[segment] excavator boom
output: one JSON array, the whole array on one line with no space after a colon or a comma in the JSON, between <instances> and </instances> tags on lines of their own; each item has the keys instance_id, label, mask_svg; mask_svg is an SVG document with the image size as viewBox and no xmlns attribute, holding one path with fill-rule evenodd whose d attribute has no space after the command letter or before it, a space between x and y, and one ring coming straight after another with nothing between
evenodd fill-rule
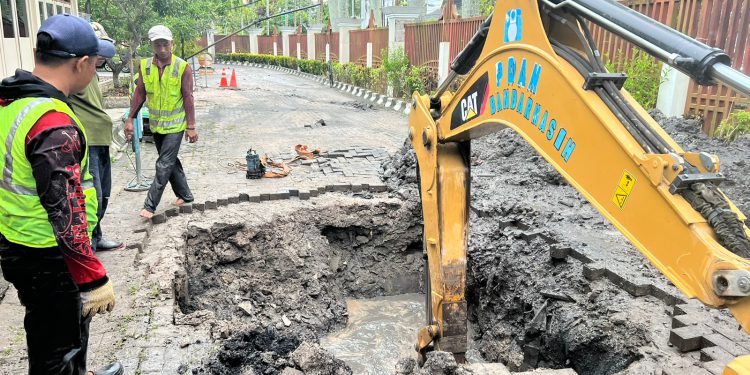
<instances>
[{"instance_id":1,"label":"excavator boom","mask_svg":"<svg viewBox=\"0 0 750 375\"><path fill-rule=\"evenodd\" d=\"M750 231L743 223L747 218L716 188L723 179L716 155L684 152L621 87L626 76L605 71L583 17L624 37L705 85L720 79L750 96L750 79L730 68L728 55L719 50L710 48L609 0L566 0L562 1L498 0L492 16L485 22L464 51L453 61L451 78L442 84L435 97L413 95L409 134L418 160L424 220L424 241L428 259L429 285L427 325L419 332L417 347L422 352L431 344L437 349L459 353L465 352L467 307L465 299L470 180L470 140L509 127L521 136L565 178L688 298L695 298L711 307L728 308L746 331L750 331ZM750 357L734 360L724 374L742 373L739 369L750 365ZM447 90L453 76L469 74L457 92Z\"/></svg>"}]
</instances>

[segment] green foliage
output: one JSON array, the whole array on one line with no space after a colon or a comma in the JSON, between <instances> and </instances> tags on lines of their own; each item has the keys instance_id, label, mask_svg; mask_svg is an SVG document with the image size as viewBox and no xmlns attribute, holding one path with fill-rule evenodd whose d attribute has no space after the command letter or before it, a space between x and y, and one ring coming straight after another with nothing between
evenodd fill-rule
<instances>
[{"instance_id":1,"label":"green foliage","mask_svg":"<svg viewBox=\"0 0 750 375\"><path fill-rule=\"evenodd\" d=\"M643 108L650 109L655 108L659 87L665 78L662 75L662 64L646 53L638 49L634 49L632 58L628 60L620 51L614 59L606 63L607 70L611 72L618 71L622 71L626 73L628 78L623 86Z\"/></svg>"},{"instance_id":2,"label":"green foliage","mask_svg":"<svg viewBox=\"0 0 750 375\"><path fill-rule=\"evenodd\" d=\"M489 16L492 11L493 11L496 4L496 0L480 0L480 14L485 17Z\"/></svg>"},{"instance_id":3,"label":"green foliage","mask_svg":"<svg viewBox=\"0 0 750 375\"><path fill-rule=\"evenodd\" d=\"M389 51L385 49L381 50L382 61L381 65L385 72L387 79L388 85L393 88L393 96L398 97L404 95L404 78L407 76L409 68L409 61L402 47L398 47Z\"/></svg>"},{"instance_id":4,"label":"green foliage","mask_svg":"<svg viewBox=\"0 0 750 375\"><path fill-rule=\"evenodd\" d=\"M733 112L726 119L722 120L718 127L714 131L714 137L721 139L728 142L733 141L739 137L750 135L750 112L746 111L739 111Z\"/></svg>"},{"instance_id":5,"label":"green foliage","mask_svg":"<svg viewBox=\"0 0 750 375\"><path fill-rule=\"evenodd\" d=\"M428 80L428 69L425 67L411 67L405 79L405 96L410 96L413 92L417 91L421 94L425 94L425 84Z\"/></svg>"}]
</instances>

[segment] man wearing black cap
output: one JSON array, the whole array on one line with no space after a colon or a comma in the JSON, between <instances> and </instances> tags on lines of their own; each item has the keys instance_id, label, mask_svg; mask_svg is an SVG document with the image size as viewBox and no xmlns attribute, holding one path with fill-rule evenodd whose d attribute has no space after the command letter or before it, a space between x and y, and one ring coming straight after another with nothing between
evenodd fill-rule
<instances>
[{"instance_id":1,"label":"man wearing black cap","mask_svg":"<svg viewBox=\"0 0 750 375\"><path fill-rule=\"evenodd\" d=\"M82 91L95 74L97 56L110 57L114 55L114 45L105 41L99 41L90 25L83 19L65 14L50 17L42 25L37 35L36 65L32 73L18 69L15 75L4 79L0 85L0 165L2 172L0 187L0 263L4 278L13 284L18 292L19 299L26 309L24 324L26 333L30 374L85 374L90 319L95 314L111 311L115 302L113 287L103 266L92 252L90 238L97 221L97 197L88 166L86 134L82 125L70 108L67 96ZM117 363L90 374L123 374L122 366Z\"/></svg>"}]
</instances>

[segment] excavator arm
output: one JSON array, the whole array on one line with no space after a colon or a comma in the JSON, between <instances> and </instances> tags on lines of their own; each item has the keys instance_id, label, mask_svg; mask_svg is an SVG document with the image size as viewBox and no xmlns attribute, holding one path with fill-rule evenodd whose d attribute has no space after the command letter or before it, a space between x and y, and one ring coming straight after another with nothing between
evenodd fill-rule
<instances>
[{"instance_id":1,"label":"excavator arm","mask_svg":"<svg viewBox=\"0 0 750 375\"><path fill-rule=\"evenodd\" d=\"M729 309L747 333L750 327L750 230L742 223L747 219L716 187L722 180L718 157L704 153L687 153L621 88L626 76L606 72L583 18L615 32L704 84L713 84L718 78L750 96L750 79L729 68L727 54L699 43L608 0L505 0L497 2L494 12L452 64L452 72L435 97L414 94L410 116L409 135L417 156L424 221L424 238L428 271L427 325L419 331L417 349L423 353L431 344L437 349L462 354L466 351L467 309L465 298L470 186L470 140L509 127L521 136L604 216L688 298L695 298L709 306ZM737 374L750 372L750 357L741 357L728 366L724 374ZM446 89L455 75L469 74L455 94ZM680 43L661 36L647 40L653 32L637 22L646 22ZM624 23L635 24L636 31L629 31Z\"/></svg>"}]
</instances>

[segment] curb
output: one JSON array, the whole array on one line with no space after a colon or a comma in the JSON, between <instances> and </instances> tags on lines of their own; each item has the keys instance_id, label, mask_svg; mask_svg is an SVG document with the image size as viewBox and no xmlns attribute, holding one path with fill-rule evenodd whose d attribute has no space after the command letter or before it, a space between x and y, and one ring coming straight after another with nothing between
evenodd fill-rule
<instances>
[{"instance_id":1,"label":"curb","mask_svg":"<svg viewBox=\"0 0 750 375\"><path fill-rule=\"evenodd\" d=\"M203 202L198 202L184 205L178 208L171 208L154 215L150 220L151 226L166 223L169 218L200 212L211 209L218 209L222 207L237 204L244 202L257 203L273 200L280 200L289 199L295 197L301 200L307 200L311 197L316 197L330 192L355 193L364 191L368 191L372 193L380 193L385 192L389 189L386 184L382 182L375 184L353 183L340 181L333 184L324 185L309 189L302 189L290 187L278 190L271 193L239 193L236 195Z\"/></svg>"}]
</instances>

